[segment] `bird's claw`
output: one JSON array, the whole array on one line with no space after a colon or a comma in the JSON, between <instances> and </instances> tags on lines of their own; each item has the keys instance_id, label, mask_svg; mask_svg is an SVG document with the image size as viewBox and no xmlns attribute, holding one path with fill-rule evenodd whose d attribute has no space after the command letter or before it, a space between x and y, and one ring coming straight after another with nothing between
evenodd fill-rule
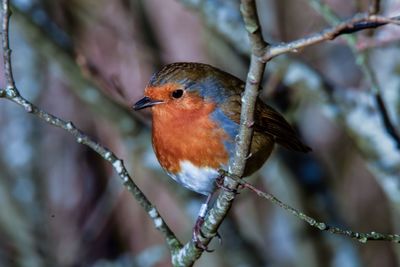
<instances>
[{"instance_id":1,"label":"bird's claw","mask_svg":"<svg viewBox=\"0 0 400 267\"><path fill-rule=\"evenodd\" d=\"M207 238L203 233L201 230L201 226L203 225L204 221L204 217L199 216L197 219L195 226L194 224L193 233L193 241L196 248L203 250L206 252L214 252L214 249L210 249L205 245L203 244L199 238L200 235L203 238ZM221 235L217 232L215 235L218 239L218 242L221 246L222 242L222 238Z\"/></svg>"},{"instance_id":2,"label":"bird's claw","mask_svg":"<svg viewBox=\"0 0 400 267\"><path fill-rule=\"evenodd\" d=\"M220 234L219 233L218 231L216 234L216 236L218 239L219 244L222 245L222 238Z\"/></svg>"},{"instance_id":3,"label":"bird's claw","mask_svg":"<svg viewBox=\"0 0 400 267\"><path fill-rule=\"evenodd\" d=\"M237 195L238 194L240 194L240 192L238 192L238 189L233 189L228 187L224 185L224 177L226 176L221 175L217 177L216 181L215 181L218 188L225 190L229 192L231 192ZM242 188L241 186L240 188Z\"/></svg>"},{"instance_id":4,"label":"bird's claw","mask_svg":"<svg viewBox=\"0 0 400 267\"><path fill-rule=\"evenodd\" d=\"M201 226L203 225L204 221L204 217L199 216L196 221L193 231L193 238L194 240L198 239L197 236L201 236L201 237L205 238L205 237L201 230Z\"/></svg>"},{"instance_id":5,"label":"bird's claw","mask_svg":"<svg viewBox=\"0 0 400 267\"><path fill-rule=\"evenodd\" d=\"M193 240L196 247L197 248L210 253L215 251L213 249L209 249L208 246L203 244L200 240L196 239L197 240Z\"/></svg>"},{"instance_id":6,"label":"bird's claw","mask_svg":"<svg viewBox=\"0 0 400 267\"><path fill-rule=\"evenodd\" d=\"M201 226L203 225L204 221L204 217L199 216L197 220L196 221L193 231L193 241L196 247L204 251L208 252L212 252L215 250L208 249L207 245L204 245L199 238L200 235L202 238L206 238L202 231L201 230Z\"/></svg>"}]
</instances>

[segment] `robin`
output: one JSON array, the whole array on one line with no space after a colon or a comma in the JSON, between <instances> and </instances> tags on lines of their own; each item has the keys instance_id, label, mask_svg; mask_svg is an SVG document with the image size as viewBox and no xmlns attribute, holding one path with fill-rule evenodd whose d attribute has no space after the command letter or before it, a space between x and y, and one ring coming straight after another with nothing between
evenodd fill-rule
<instances>
[{"instance_id":1,"label":"robin","mask_svg":"<svg viewBox=\"0 0 400 267\"><path fill-rule=\"evenodd\" d=\"M152 115L152 143L158 161L167 174L180 184L191 190L208 196L206 203L202 207L199 216L204 218L207 208L207 204L216 186L216 180L219 175L219 170L226 169L234 155L235 149L235 139L239 131L241 104L241 97L245 83L237 77L207 64L182 62L169 64L153 75L145 90L144 97L133 105L133 109L138 110L151 107ZM260 168L270 155L275 143L293 151L306 152L312 150L302 143L294 130L280 113L258 99L255 106L254 131L250 151L250 155L246 162L244 176L248 176Z\"/></svg>"}]
</instances>

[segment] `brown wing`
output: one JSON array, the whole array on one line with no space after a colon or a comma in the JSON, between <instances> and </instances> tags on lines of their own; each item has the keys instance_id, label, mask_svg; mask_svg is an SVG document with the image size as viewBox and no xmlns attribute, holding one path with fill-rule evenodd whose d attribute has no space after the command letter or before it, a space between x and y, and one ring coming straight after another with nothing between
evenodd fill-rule
<instances>
[{"instance_id":1,"label":"brown wing","mask_svg":"<svg viewBox=\"0 0 400 267\"><path fill-rule=\"evenodd\" d=\"M255 131L263 132L273 136L278 144L288 149L305 153L311 151L311 148L304 144L302 142L293 128L285 119L282 115L275 110L258 99L256 104Z\"/></svg>"},{"instance_id":2,"label":"brown wing","mask_svg":"<svg viewBox=\"0 0 400 267\"><path fill-rule=\"evenodd\" d=\"M293 128L285 119L285 118L271 107L267 105L258 98L256 105L256 111L254 129L258 133L272 136L276 143L290 150L302 152L307 152L311 151L311 148L304 144L302 142ZM230 74L229 76L224 74L219 79L222 83L222 87L225 91L225 101L219 106L225 114L238 124L240 123L241 97L244 87L244 82Z\"/></svg>"},{"instance_id":3,"label":"brown wing","mask_svg":"<svg viewBox=\"0 0 400 267\"><path fill-rule=\"evenodd\" d=\"M276 143L288 149L305 153L311 151L311 148L302 143L292 126L287 122L285 118L271 107L267 105L258 98L256 105L256 111L254 129L257 132L269 135L273 137ZM226 102L221 107L222 111L235 122L239 124L240 122L240 114L241 104L239 95L235 94L230 96Z\"/></svg>"}]
</instances>

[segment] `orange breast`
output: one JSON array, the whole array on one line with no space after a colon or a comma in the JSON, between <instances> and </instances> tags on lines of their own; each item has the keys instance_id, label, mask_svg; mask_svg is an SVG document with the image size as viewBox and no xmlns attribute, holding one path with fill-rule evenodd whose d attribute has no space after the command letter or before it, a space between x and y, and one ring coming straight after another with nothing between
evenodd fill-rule
<instances>
[{"instance_id":1,"label":"orange breast","mask_svg":"<svg viewBox=\"0 0 400 267\"><path fill-rule=\"evenodd\" d=\"M229 138L223 129L219 128L217 124L210 119L210 115L215 108L215 104L209 103L202 103L198 109L184 111L177 109L172 105L158 105L153 107L153 144L156 155L162 167L171 173L176 173L180 172L180 163L186 160L198 167L206 167L218 169L227 164L229 159L228 153L224 146L224 142ZM200 98L195 101L204 101Z\"/></svg>"}]
</instances>

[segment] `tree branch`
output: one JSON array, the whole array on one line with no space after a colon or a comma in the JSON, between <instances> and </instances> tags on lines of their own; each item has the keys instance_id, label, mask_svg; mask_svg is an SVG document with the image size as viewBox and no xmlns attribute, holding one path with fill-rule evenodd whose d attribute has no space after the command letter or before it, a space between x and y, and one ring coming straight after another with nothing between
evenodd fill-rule
<instances>
[{"instance_id":1,"label":"tree branch","mask_svg":"<svg viewBox=\"0 0 400 267\"><path fill-rule=\"evenodd\" d=\"M355 14L351 19L338 23L334 26L330 28L324 30L318 33L312 34L307 37L302 38L291 42L276 45L272 45L269 50L268 49L262 57L262 61L266 62L279 55L290 52L295 52L306 47L326 41L332 40L341 35L353 33L363 30L367 29L376 28L388 24L393 24L400 25L400 21L399 17L388 18L381 16L365 14Z\"/></svg>"},{"instance_id":2,"label":"tree branch","mask_svg":"<svg viewBox=\"0 0 400 267\"><path fill-rule=\"evenodd\" d=\"M15 84L12 71L11 60L11 54L12 52L9 45L9 37L8 33L9 23L9 19L11 15L11 10L10 12L8 1L3 1L2 4L2 10L3 8L2 17L2 40L4 67L6 82L7 86L10 87L14 88Z\"/></svg>"},{"instance_id":3,"label":"tree branch","mask_svg":"<svg viewBox=\"0 0 400 267\"><path fill-rule=\"evenodd\" d=\"M400 135L396 128L392 122L382 96L381 89L378 82L374 72L369 62L369 58L368 51L358 51L357 46L357 38L354 36L346 36L345 40L356 58L356 62L359 66L364 76L367 80L370 86L370 90L374 97L377 104L377 108L383 122L384 127L386 131L396 144L397 148L400 149ZM319 0L310 0L310 5L318 12L331 24L338 24L340 20L330 7L324 4ZM379 6L379 1L374 1L374 5Z\"/></svg>"},{"instance_id":4,"label":"tree branch","mask_svg":"<svg viewBox=\"0 0 400 267\"><path fill-rule=\"evenodd\" d=\"M3 0L2 3L2 43L4 54L4 63L6 84L5 89L0 89L0 97L11 101L24 108L26 112L30 113L34 115L49 124L65 130L75 137L77 142L85 145L92 149L104 159L111 163L116 172L122 180L124 185L144 209L152 220L155 226L164 236L169 246L171 251L174 251L182 246L156 209L134 182L127 171L122 161L111 151L94 141L80 130L74 126L72 122L68 122L42 110L21 96L15 85L14 79L12 75L11 60L10 56L11 52L9 45L9 20L11 13L9 10L9 0Z\"/></svg>"},{"instance_id":5,"label":"tree branch","mask_svg":"<svg viewBox=\"0 0 400 267\"><path fill-rule=\"evenodd\" d=\"M241 185L257 194L259 196L268 200L277 205L311 226L320 230L329 232L333 234L337 234L346 236L359 241L360 242L365 243L368 241L374 241L378 240L391 241L396 243L400 243L400 235L396 234L385 234L372 231L368 233L362 233L356 232L349 230L345 230L337 227L331 226L323 222L320 222L313 218L296 209L281 201L273 195L262 191L258 189L251 184L240 178L230 174L221 170L220 172L222 176L228 177L236 182Z\"/></svg>"},{"instance_id":6,"label":"tree branch","mask_svg":"<svg viewBox=\"0 0 400 267\"><path fill-rule=\"evenodd\" d=\"M252 127L254 118L254 109L266 63L261 61L259 56L263 54L267 46L262 37L260 24L258 18L255 0L241 0L241 11L252 47L252 51L251 60L246 82L245 90L242 99L242 103L240 127L235 149L235 155L229 166L229 171L240 178L243 174L250 147L253 131ZM232 205L235 198L235 193L222 189L215 203L206 215L204 223L201 230L204 236L199 235L198 238L206 247L216 234L219 227ZM197 248L194 242L190 241L177 253L173 255L173 264L176 266L191 266L201 256L203 251L199 248ZM239 184L235 181L227 178L224 182L228 188L236 189Z\"/></svg>"}]
</instances>

